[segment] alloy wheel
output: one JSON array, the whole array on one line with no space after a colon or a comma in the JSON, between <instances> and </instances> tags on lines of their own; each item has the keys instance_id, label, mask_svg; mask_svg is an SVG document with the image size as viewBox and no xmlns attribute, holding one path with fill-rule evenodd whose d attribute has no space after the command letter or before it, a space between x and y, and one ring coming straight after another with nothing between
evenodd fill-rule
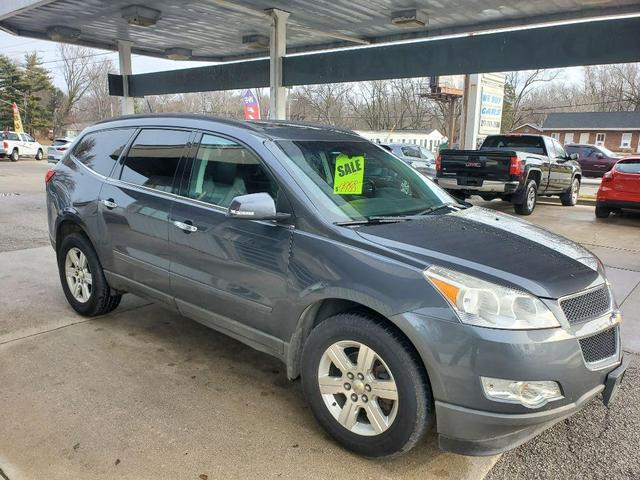
<instances>
[{"instance_id":1,"label":"alloy wheel","mask_svg":"<svg viewBox=\"0 0 640 480\"><path fill-rule=\"evenodd\" d=\"M366 436L378 435L386 431L392 424L398 411L398 391L392 373L382 358L370 347L359 342L347 340L337 342L326 349L321 358L318 370L318 382L321 395L328 410L342 426L353 433Z\"/></svg>"},{"instance_id":2,"label":"alloy wheel","mask_svg":"<svg viewBox=\"0 0 640 480\"><path fill-rule=\"evenodd\" d=\"M73 247L67 253L65 260L65 274L67 283L69 290L76 301L83 303L87 302L91 296L92 288L92 277L87 258L85 254L80 249Z\"/></svg>"}]
</instances>

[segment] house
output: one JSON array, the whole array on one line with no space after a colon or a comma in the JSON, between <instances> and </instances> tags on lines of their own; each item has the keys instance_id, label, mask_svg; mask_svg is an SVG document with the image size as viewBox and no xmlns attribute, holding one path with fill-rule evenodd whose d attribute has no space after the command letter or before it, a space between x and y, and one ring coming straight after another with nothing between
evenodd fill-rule
<instances>
[{"instance_id":1,"label":"house","mask_svg":"<svg viewBox=\"0 0 640 480\"><path fill-rule=\"evenodd\" d=\"M516 134L542 134L543 132L542 127L538 125L530 123L525 123L511 130L509 133Z\"/></svg>"},{"instance_id":2,"label":"house","mask_svg":"<svg viewBox=\"0 0 640 480\"><path fill-rule=\"evenodd\" d=\"M542 126L544 134L551 136L563 144L576 143L592 144L604 147L612 151L625 153L640 152L640 112L564 112L548 114Z\"/></svg>"},{"instance_id":3,"label":"house","mask_svg":"<svg viewBox=\"0 0 640 480\"><path fill-rule=\"evenodd\" d=\"M356 131L357 134L375 143L403 143L419 145L424 147L433 152L437 152L441 143L446 142L446 137L440 133L437 129L423 129L419 130L397 130L375 131Z\"/></svg>"}]
</instances>

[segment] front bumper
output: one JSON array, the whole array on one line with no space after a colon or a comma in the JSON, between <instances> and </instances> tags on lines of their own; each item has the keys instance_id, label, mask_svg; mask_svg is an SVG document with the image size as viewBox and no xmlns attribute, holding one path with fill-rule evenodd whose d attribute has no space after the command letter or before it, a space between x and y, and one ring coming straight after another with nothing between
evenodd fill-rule
<instances>
[{"instance_id":1,"label":"front bumper","mask_svg":"<svg viewBox=\"0 0 640 480\"><path fill-rule=\"evenodd\" d=\"M515 181L501 181L483 180L481 185L477 185L459 184L458 177L453 177L449 178L445 177L437 177L437 184L443 188L451 190L462 190L471 192L502 193L513 193L519 188L519 182Z\"/></svg>"},{"instance_id":2,"label":"front bumper","mask_svg":"<svg viewBox=\"0 0 640 480\"><path fill-rule=\"evenodd\" d=\"M407 334L421 356L427 370L435 403L437 431L441 449L468 455L491 455L514 448L576 412L592 399L604 391L614 370L625 366L619 346L615 357L603 367L595 368L585 362L579 340L573 332L564 328L524 331L510 331L475 327L456 322L441 320L418 312L396 315L392 320ZM491 400L485 396L480 380L481 376L525 381L544 380L556 381L560 384L564 398L548 403L539 409L530 409L518 404L503 403ZM608 327L619 329L618 325Z\"/></svg>"}]
</instances>

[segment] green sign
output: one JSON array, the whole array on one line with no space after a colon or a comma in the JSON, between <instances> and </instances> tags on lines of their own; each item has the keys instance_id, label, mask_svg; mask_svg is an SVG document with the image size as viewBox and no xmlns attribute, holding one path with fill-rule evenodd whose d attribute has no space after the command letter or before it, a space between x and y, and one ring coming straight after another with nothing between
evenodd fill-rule
<instances>
[{"instance_id":1,"label":"green sign","mask_svg":"<svg viewBox=\"0 0 640 480\"><path fill-rule=\"evenodd\" d=\"M334 179L334 193L339 194L351 194L358 195L362 194L363 184L363 180L365 161L364 156L357 156L349 157L344 154L339 154L336 160Z\"/></svg>"}]
</instances>

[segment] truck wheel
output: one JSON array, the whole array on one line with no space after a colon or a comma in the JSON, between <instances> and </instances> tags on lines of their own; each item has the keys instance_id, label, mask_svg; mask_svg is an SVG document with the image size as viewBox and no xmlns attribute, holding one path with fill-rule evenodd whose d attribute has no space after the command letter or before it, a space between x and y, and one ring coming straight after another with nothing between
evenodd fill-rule
<instances>
[{"instance_id":1,"label":"truck wheel","mask_svg":"<svg viewBox=\"0 0 640 480\"><path fill-rule=\"evenodd\" d=\"M598 218L608 218L611 212L611 209L606 207L602 207L596 206L595 211L595 216Z\"/></svg>"},{"instance_id":2,"label":"truck wheel","mask_svg":"<svg viewBox=\"0 0 640 480\"><path fill-rule=\"evenodd\" d=\"M534 179L529 179L525 185L524 190L523 201L520 203L514 204L514 209L517 214L522 215L530 215L534 211L537 201L537 184Z\"/></svg>"},{"instance_id":3,"label":"truck wheel","mask_svg":"<svg viewBox=\"0 0 640 480\"><path fill-rule=\"evenodd\" d=\"M559 196L563 206L574 206L577 204L578 200L580 185L580 181L578 178L574 178L571 185L571 188L567 191L563 193Z\"/></svg>"},{"instance_id":4,"label":"truck wheel","mask_svg":"<svg viewBox=\"0 0 640 480\"><path fill-rule=\"evenodd\" d=\"M302 357L302 384L305 396L315 417L324 429L345 448L369 457L388 457L408 451L420 440L433 424L433 400L426 373L415 353L407 341L389 326L368 315L356 312L339 314L325 320L312 330L304 346Z\"/></svg>"},{"instance_id":5,"label":"truck wheel","mask_svg":"<svg viewBox=\"0 0 640 480\"><path fill-rule=\"evenodd\" d=\"M13 162L17 162L19 160L19 156L18 149L16 148L14 148L10 156L10 160Z\"/></svg>"},{"instance_id":6,"label":"truck wheel","mask_svg":"<svg viewBox=\"0 0 640 480\"><path fill-rule=\"evenodd\" d=\"M37 153L35 157L35 160L40 161L43 159L43 153L42 149L38 149Z\"/></svg>"}]
</instances>

